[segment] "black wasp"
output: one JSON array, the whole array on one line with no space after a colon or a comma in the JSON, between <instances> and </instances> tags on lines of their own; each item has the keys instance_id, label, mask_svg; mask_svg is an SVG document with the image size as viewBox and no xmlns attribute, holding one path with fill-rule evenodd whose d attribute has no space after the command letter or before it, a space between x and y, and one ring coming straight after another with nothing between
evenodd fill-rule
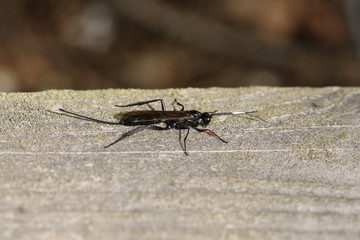
<instances>
[{"instance_id":1,"label":"black wasp","mask_svg":"<svg viewBox=\"0 0 360 240\"><path fill-rule=\"evenodd\" d=\"M228 143L211 130L206 128L200 128L198 126L205 127L210 123L213 116L218 115L232 115L245 114L251 117L265 121L258 116L251 114L257 111L247 112L204 112L202 113L196 110L185 111L184 106L175 99L173 103L173 107L176 104L182 108L179 110L175 110L175 106L173 111L167 111L163 99L155 99L153 100L145 101L124 105L115 105L118 107L127 107L138 106L158 101L161 103L162 110L160 111L155 110L149 105L152 110L148 110L132 111L118 114L113 116L120 121L116 122L110 122L92 118L62 109L58 109L67 114L83 119L99 123L116 125L135 126L140 126L123 134L115 141L104 147L107 148L122 140L127 137L146 129L158 130L159 131L171 129L173 128L179 130L179 138L180 144L185 154L188 155L186 145L186 141L189 134L190 128L194 129L199 132L206 132L213 136L217 137L221 142ZM181 129L188 129L182 144L181 137ZM156 126L160 123L164 123L166 127Z\"/></svg>"}]
</instances>

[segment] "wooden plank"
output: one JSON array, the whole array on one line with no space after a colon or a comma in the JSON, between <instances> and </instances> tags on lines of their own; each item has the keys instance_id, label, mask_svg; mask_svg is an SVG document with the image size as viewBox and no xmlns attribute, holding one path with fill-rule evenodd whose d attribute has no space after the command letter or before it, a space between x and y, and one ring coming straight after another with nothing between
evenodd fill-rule
<instances>
[{"instance_id":1,"label":"wooden plank","mask_svg":"<svg viewBox=\"0 0 360 240\"><path fill-rule=\"evenodd\" d=\"M247 239L360 239L360 186L359 151L360 121L360 88L278 88L255 87L228 89L224 88L194 89L140 90L50 91L35 93L0 93L0 239ZM130 137L107 149L103 148L132 127L97 124L50 112L62 108L89 116L112 121L114 115L121 111L115 104L124 104L163 97L169 109L174 97L188 109L196 109L202 111L241 111L256 110L266 122L249 120L239 116L223 116L215 118L208 127L230 143L225 144L204 133L190 132L188 143L189 156L185 156L178 141L178 131L172 130L159 132L147 130ZM156 109L161 104L153 104Z\"/></svg>"}]
</instances>

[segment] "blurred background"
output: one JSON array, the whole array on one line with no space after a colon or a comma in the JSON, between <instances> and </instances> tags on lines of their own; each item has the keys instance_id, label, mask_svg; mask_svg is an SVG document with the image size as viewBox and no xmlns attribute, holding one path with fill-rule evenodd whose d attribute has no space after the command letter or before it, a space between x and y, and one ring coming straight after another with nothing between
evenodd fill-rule
<instances>
[{"instance_id":1,"label":"blurred background","mask_svg":"<svg viewBox=\"0 0 360 240\"><path fill-rule=\"evenodd\" d=\"M175 0L110 0L106 1L76 0L22 0L20 1L0 1L0 91L35 91L49 89L147 88L192 87L231 87L257 85L296 86L326 86L331 85L360 86L360 0Z\"/></svg>"}]
</instances>

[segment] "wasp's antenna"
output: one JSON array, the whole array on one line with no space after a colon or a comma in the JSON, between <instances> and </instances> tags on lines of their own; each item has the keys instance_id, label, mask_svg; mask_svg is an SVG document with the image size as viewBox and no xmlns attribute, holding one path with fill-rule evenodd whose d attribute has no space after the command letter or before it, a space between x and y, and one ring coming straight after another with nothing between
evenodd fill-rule
<instances>
[{"instance_id":1,"label":"wasp's antenna","mask_svg":"<svg viewBox=\"0 0 360 240\"><path fill-rule=\"evenodd\" d=\"M250 116L250 117L258 119L264 122L266 122L265 120L258 116L252 113L254 113L259 112L257 111L250 111L246 112L242 111L228 112L215 112L217 111L210 113L210 116L221 115L237 115L244 114Z\"/></svg>"},{"instance_id":2,"label":"wasp's antenna","mask_svg":"<svg viewBox=\"0 0 360 240\"><path fill-rule=\"evenodd\" d=\"M61 111L65 113L81 119L95 122L99 123L108 124L116 125L120 125L122 123L116 122L110 122L97 119L88 117L83 115L82 115L72 112L62 109L59 109L59 111Z\"/></svg>"}]
</instances>

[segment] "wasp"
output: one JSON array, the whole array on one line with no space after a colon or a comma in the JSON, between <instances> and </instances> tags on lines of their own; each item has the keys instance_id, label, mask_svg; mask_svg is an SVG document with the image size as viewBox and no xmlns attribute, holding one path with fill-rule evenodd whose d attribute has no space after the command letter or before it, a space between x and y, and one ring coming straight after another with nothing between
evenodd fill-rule
<instances>
[{"instance_id":1,"label":"wasp","mask_svg":"<svg viewBox=\"0 0 360 240\"><path fill-rule=\"evenodd\" d=\"M179 141L182 149L186 155L188 155L186 143L190 130L193 129L199 132L205 132L215 137L223 143L227 143L227 141L223 139L214 132L206 127L211 121L213 116L226 115L233 115L244 114L252 118L256 118L265 121L253 113L258 111L240 112L202 112L195 110L184 110L184 105L180 103L175 99L173 103L174 109L173 111L167 111L163 99L153 99L153 100L138 102L125 105L114 105L117 107L128 107L139 106L147 104L150 106L151 110L138 110L121 113L113 117L119 121L115 122L106 121L93 118L62 109L58 109L60 111L77 118L103 124L131 126L137 126L137 127L123 134L113 142L105 146L105 149L117 143L125 138L147 129L150 129L160 131L172 129L175 129L179 131ZM160 101L162 110L156 110L148 104ZM181 130L187 130L186 135L182 141ZM175 110L175 103L182 108L179 110ZM161 123L165 124L165 126L157 126Z\"/></svg>"}]
</instances>

